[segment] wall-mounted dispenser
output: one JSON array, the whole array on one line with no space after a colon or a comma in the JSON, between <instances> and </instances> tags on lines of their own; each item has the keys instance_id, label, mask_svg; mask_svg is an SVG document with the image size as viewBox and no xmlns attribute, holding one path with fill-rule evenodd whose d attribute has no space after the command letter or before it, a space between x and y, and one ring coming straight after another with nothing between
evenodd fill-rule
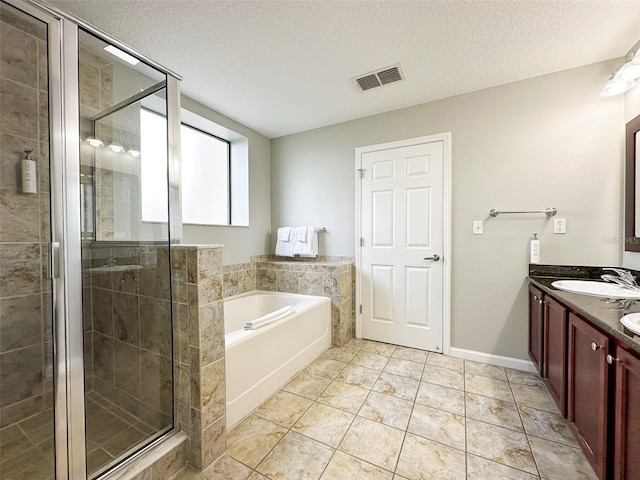
<instances>
[{"instance_id":1,"label":"wall-mounted dispenser","mask_svg":"<svg viewBox=\"0 0 640 480\"><path fill-rule=\"evenodd\" d=\"M32 150L25 150L25 158L21 162L22 191L24 193L37 193L37 179L36 162L31 158Z\"/></svg>"}]
</instances>

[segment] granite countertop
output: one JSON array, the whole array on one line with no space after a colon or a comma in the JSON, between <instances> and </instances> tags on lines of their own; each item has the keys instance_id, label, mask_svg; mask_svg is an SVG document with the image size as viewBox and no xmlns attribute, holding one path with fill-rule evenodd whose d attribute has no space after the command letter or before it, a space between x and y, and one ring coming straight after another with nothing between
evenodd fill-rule
<instances>
[{"instance_id":1,"label":"granite countertop","mask_svg":"<svg viewBox=\"0 0 640 480\"><path fill-rule=\"evenodd\" d=\"M629 307L624 309L619 308L619 303L607 303L600 297L579 294L562 291L551 286L552 282L561 279L587 279L598 280L602 271L602 267L574 267L531 265L529 278L532 284L553 297L563 304L589 320L598 327L623 343L640 353L640 337L627 329L620 323L620 318L629 313L640 313L640 301L630 301ZM630 270L635 276L638 272ZM553 267L547 269L543 267Z\"/></svg>"}]
</instances>

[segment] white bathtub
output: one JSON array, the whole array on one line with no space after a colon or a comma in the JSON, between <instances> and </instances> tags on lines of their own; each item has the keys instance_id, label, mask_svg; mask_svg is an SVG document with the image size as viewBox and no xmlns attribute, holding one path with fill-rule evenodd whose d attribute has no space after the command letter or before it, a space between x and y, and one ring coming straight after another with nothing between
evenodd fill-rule
<instances>
[{"instance_id":1,"label":"white bathtub","mask_svg":"<svg viewBox=\"0 0 640 480\"><path fill-rule=\"evenodd\" d=\"M279 389L292 377L316 358L331 345L330 299L325 297L272 292L257 291L226 298L224 304L226 357L225 361L226 379L226 418L228 430ZM243 330L244 323L290 305L295 307L295 312L283 319L255 330Z\"/></svg>"}]
</instances>

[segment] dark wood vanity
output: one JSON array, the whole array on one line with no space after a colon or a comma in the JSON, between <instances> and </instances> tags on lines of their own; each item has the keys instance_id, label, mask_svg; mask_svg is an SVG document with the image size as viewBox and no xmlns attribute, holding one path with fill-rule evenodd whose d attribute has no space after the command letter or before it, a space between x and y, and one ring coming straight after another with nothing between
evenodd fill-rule
<instances>
[{"instance_id":1,"label":"dark wood vanity","mask_svg":"<svg viewBox=\"0 0 640 480\"><path fill-rule=\"evenodd\" d=\"M599 298L556 290L550 284L559 277L538 275L534 271L530 274L529 297L529 355L544 380L561 413L567 420L577 441L600 479L640 479L640 338L622 328L619 320L625 313L640 312L640 300L628 310L616 309ZM596 278L593 271L582 271L579 276L591 275ZM576 278L575 266L569 276Z\"/></svg>"}]
</instances>

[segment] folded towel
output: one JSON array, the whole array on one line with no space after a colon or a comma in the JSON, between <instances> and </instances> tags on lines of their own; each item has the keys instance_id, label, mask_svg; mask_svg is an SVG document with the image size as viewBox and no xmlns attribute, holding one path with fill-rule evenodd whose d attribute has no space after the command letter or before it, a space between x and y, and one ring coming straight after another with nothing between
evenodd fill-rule
<instances>
[{"instance_id":1,"label":"folded towel","mask_svg":"<svg viewBox=\"0 0 640 480\"><path fill-rule=\"evenodd\" d=\"M258 328L262 327L275 322L288 316L295 312L294 306L286 306L272 312L252 321L246 322L244 326L244 330L254 330Z\"/></svg>"},{"instance_id":2,"label":"folded towel","mask_svg":"<svg viewBox=\"0 0 640 480\"><path fill-rule=\"evenodd\" d=\"M318 254L318 244L317 231L315 227L308 226L304 227L298 227L294 230L299 234L298 241L294 243L293 253L301 256L302 257L316 257ZM300 239L304 237L304 241Z\"/></svg>"},{"instance_id":3,"label":"folded towel","mask_svg":"<svg viewBox=\"0 0 640 480\"><path fill-rule=\"evenodd\" d=\"M307 235L308 227L304 226L299 226L301 227L295 227L294 230L294 236L296 241L302 243L306 243L308 240ZM294 249L296 248L295 246Z\"/></svg>"},{"instance_id":4,"label":"folded towel","mask_svg":"<svg viewBox=\"0 0 640 480\"><path fill-rule=\"evenodd\" d=\"M285 242L289 242L291 237L292 227L280 227L282 228L278 228L278 240Z\"/></svg>"},{"instance_id":5,"label":"folded towel","mask_svg":"<svg viewBox=\"0 0 640 480\"><path fill-rule=\"evenodd\" d=\"M278 228L277 235L277 241L276 243L275 254L279 256L294 257L293 249L295 233L293 227L282 227Z\"/></svg>"}]
</instances>

